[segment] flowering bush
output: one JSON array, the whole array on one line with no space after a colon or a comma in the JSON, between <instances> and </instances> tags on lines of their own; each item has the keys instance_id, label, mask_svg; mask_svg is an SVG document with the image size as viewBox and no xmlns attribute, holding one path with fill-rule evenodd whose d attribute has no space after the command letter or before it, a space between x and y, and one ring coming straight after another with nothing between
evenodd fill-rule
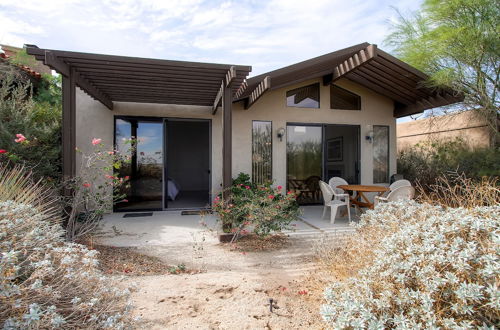
<instances>
[{"instance_id":1,"label":"flowering bush","mask_svg":"<svg viewBox=\"0 0 500 330\"><path fill-rule=\"evenodd\" d=\"M96 229L103 214L112 210L114 204L120 202L126 202L125 196L122 192L123 189L129 186L129 176L121 177L113 172L119 170L125 164L131 162L130 156L124 156L130 154L129 149L126 153L122 154L117 151L106 149L100 138L93 138L91 142L92 148L90 153L85 153L77 149L77 152L81 155L80 167L76 176L67 180L63 184L65 189L71 192L66 201L68 211L69 211L66 229L66 236L68 240L72 240L90 233ZM134 140L128 140L124 142L129 144L130 148L134 148L135 144Z\"/></svg>"},{"instance_id":2,"label":"flowering bush","mask_svg":"<svg viewBox=\"0 0 500 330\"><path fill-rule=\"evenodd\" d=\"M292 221L296 220L299 214L298 204L296 202L296 195L290 192L283 196L281 185L273 189L270 184L260 185L250 183L248 175L241 174L235 179L231 188L231 194L229 199L225 200L218 196L213 203L213 209L218 215L223 227L236 234L234 238L252 231L258 235L269 235L270 233L292 228L290 225Z\"/></svg>"},{"instance_id":3,"label":"flowering bush","mask_svg":"<svg viewBox=\"0 0 500 330\"><path fill-rule=\"evenodd\" d=\"M6 329L62 328L66 329L83 328L100 328L107 329L122 328L130 322L126 301L129 293L128 289L119 289L119 283L102 275L97 267L97 252L82 245L64 242L64 232L60 225L48 218L44 212L39 212L37 207L12 201L0 201L0 252L2 256L0 260L0 324Z\"/></svg>"},{"instance_id":4,"label":"flowering bush","mask_svg":"<svg viewBox=\"0 0 500 330\"><path fill-rule=\"evenodd\" d=\"M351 243L359 239L361 245L372 249L370 258L365 258L360 267L342 281L335 282L325 292L326 304L322 306L321 313L325 321L334 328L399 328L412 329L435 328L456 328L469 329L483 327L494 328L500 319L500 292L498 286L500 282L500 205L471 208L444 208L427 204L419 204L413 201L382 204L363 216ZM371 246L366 245L367 232L374 232L378 240L372 240Z\"/></svg>"}]
</instances>

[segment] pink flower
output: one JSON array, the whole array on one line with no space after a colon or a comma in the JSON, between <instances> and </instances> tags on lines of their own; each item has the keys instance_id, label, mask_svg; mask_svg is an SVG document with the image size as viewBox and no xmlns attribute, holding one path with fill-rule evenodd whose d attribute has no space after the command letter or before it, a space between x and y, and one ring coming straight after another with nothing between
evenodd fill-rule
<instances>
[{"instance_id":1,"label":"pink flower","mask_svg":"<svg viewBox=\"0 0 500 330\"><path fill-rule=\"evenodd\" d=\"M110 155L114 155L114 151L108 151L109 156Z\"/></svg>"},{"instance_id":2,"label":"pink flower","mask_svg":"<svg viewBox=\"0 0 500 330\"><path fill-rule=\"evenodd\" d=\"M114 179L114 176L110 175L105 175L106 178L110 179Z\"/></svg>"},{"instance_id":3,"label":"pink flower","mask_svg":"<svg viewBox=\"0 0 500 330\"><path fill-rule=\"evenodd\" d=\"M90 183L85 183L84 182L83 187L88 188L91 186Z\"/></svg>"},{"instance_id":4,"label":"pink flower","mask_svg":"<svg viewBox=\"0 0 500 330\"><path fill-rule=\"evenodd\" d=\"M122 202L128 202L128 200L127 199L123 199Z\"/></svg>"},{"instance_id":5,"label":"pink flower","mask_svg":"<svg viewBox=\"0 0 500 330\"><path fill-rule=\"evenodd\" d=\"M0 149L0 154L3 154L8 152L4 149Z\"/></svg>"},{"instance_id":6,"label":"pink flower","mask_svg":"<svg viewBox=\"0 0 500 330\"><path fill-rule=\"evenodd\" d=\"M281 190L282 188L281 184L280 186L279 184L277 187L278 190Z\"/></svg>"},{"instance_id":7,"label":"pink flower","mask_svg":"<svg viewBox=\"0 0 500 330\"><path fill-rule=\"evenodd\" d=\"M288 191L287 194L288 195L290 195L294 193L292 191Z\"/></svg>"},{"instance_id":8,"label":"pink flower","mask_svg":"<svg viewBox=\"0 0 500 330\"><path fill-rule=\"evenodd\" d=\"M125 180L129 180L130 177L129 176L125 176L124 178Z\"/></svg>"},{"instance_id":9,"label":"pink flower","mask_svg":"<svg viewBox=\"0 0 500 330\"><path fill-rule=\"evenodd\" d=\"M250 186L245 186L245 189L249 190L250 188Z\"/></svg>"},{"instance_id":10,"label":"pink flower","mask_svg":"<svg viewBox=\"0 0 500 330\"><path fill-rule=\"evenodd\" d=\"M92 143L94 146L100 144L102 141L102 139L98 138L93 138L92 141Z\"/></svg>"},{"instance_id":11,"label":"pink flower","mask_svg":"<svg viewBox=\"0 0 500 330\"><path fill-rule=\"evenodd\" d=\"M275 196L273 195L269 195L268 198L270 199L274 199Z\"/></svg>"},{"instance_id":12,"label":"pink flower","mask_svg":"<svg viewBox=\"0 0 500 330\"><path fill-rule=\"evenodd\" d=\"M17 143L20 143L26 140L26 137L22 134L16 134L17 139L13 140Z\"/></svg>"}]
</instances>

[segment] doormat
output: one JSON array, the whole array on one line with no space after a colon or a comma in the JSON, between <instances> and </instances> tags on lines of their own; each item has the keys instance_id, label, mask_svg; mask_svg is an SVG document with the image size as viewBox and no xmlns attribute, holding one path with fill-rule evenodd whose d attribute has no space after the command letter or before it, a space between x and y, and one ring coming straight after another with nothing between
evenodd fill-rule
<instances>
[{"instance_id":1,"label":"doormat","mask_svg":"<svg viewBox=\"0 0 500 330\"><path fill-rule=\"evenodd\" d=\"M152 212L148 212L146 213L127 213L123 215L123 218L127 218L140 217L152 216L153 214Z\"/></svg>"},{"instance_id":2,"label":"doormat","mask_svg":"<svg viewBox=\"0 0 500 330\"><path fill-rule=\"evenodd\" d=\"M184 210L186 211L181 211L181 215L200 215L202 211L206 213L206 211L204 210Z\"/></svg>"},{"instance_id":3,"label":"doormat","mask_svg":"<svg viewBox=\"0 0 500 330\"><path fill-rule=\"evenodd\" d=\"M202 209L200 210L187 210L181 211L181 215L197 215L206 214L210 214L213 212L209 209Z\"/></svg>"}]
</instances>

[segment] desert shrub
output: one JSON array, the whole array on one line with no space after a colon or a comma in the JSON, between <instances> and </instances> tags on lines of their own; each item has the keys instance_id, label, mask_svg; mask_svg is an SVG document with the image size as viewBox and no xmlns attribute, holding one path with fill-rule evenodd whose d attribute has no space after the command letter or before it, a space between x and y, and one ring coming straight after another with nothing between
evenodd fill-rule
<instances>
[{"instance_id":1,"label":"desert shrub","mask_svg":"<svg viewBox=\"0 0 500 330\"><path fill-rule=\"evenodd\" d=\"M33 88L30 83L19 79L15 74L7 74L2 76L0 84L0 161L7 162L13 166L22 165L31 170L35 178L55 182L60 178L61 168L61 104L60 81L56 78L45 75L37 89L37 93L33 95ZM25 137L21 142L16 138L16 134Z\"/></svg>"},{"instance_id":2,"label":"desert shrub","mask_svg":"<svg viewBox=\"0 0 500 330\"><path fill-rule=\"evenodd\" d=\"M446 208L409 201L380 204L376 209L365 213L349 241L353 245L337 250L338 254L330 259L338 264L331 264L331 272L337 275L337 281L325 290L326 304L322 305L321 313L325 321L334 328L398 328L402 329L453 328L471 329L485 326L493 329L500 320L500 298L498 284L500 280L500 258L498 252L500 248L500 205L470 208Z\"/></svg>"},{"instance_id":3,"label":"desert shrub","mask_svg":"<svg viewBox=\"0 0 500 330\"><path fill-rule=\"evenodd\" d=\"M407 179L413 182L418 182L424 187L435 183L437 178L447 172L452 171L460 173L464 173L467 177L474 179L479 179L484 176L500 176L500 149L496 148L480 148L472 149L460 139L455 140L435 142L425 142L403 150L398 155L398 172L402 174Z\"/></svg>"},{"instance_id":4,"label":"desert shrub","mask_svg":"<svg viewBox=\"0 0 500 330\"><path fill-rule=\"evenodd\" d=\"M451 172L439 176L435 179L435 183L424 186L417 182L418 201L425 203L447 207L458 207L471 208L481 206L492 206L500 204L500 183L498 177L483 177L480 179L474 179L467 177L464 173L460 174L456 172Z\"/></svg>"},{"instance_id":5,"label":"desert shrub","mask_svg":"<svg viewBox=\"0 0 500 330\"><path fill-rule=\"evenodd\" d=\"M30 205L17 203L12 201L2 202L0 204L0 248L2 255L0 262L0 324L8 329L47 328L62 328L66 329L83 328L121 328L128 323L128 308L125 304L128 290L119 289L119 283L102 275L97 268L97 251L89 250L84 246L63 241L64 232L60 226L52 222Z\"/></svg>"},{"instance_id":6,"label":"desert shrub","mask_svg":"<svg viewBox=\"0 0 500 330\"><path fill-rule=\"evenodd\" d=\"M240 234L244 234L249 231L253 231L256 235L265 236L271 233L293 228L290 225L292 221L296 220L299 214L299 209L296 199L296 195L290 192L283 194L281 185L273 189L271 183L265 184L252 184L247 174L242 173L233 181L230 198L226 200L222 199L220 195L216 198L213 204L213 209L218 215L220 221L223 227L236 234L235 238Z\"/></svg>"},{"instance_id":7,"label":"desert shrub","mask_svg":"<svg viewBox=\"0 0 500 330\"><path fill-rule=\"evenodd\" d=\"M13 201L19 203L32 205L34 207L47 218L54 222L59 222L59 218L61 214L60 204L56 194L47 185L43 183L41 179L35 179L33 173L18 165L13 167L9 166L5 163L0 163L0 202Z\"/></svg>"}]
</instances>

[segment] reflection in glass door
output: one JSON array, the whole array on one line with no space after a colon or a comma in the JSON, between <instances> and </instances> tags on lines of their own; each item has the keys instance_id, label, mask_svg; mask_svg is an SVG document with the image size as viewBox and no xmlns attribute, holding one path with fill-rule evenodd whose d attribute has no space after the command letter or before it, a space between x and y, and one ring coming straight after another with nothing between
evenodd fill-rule
<instances>
[{"instance_id":1,"label":"reflection in glass door","mask_svg":"<svg viewBox=\"0 0 500 330\"><path fill-rule=\"evenodd\" d=\"M321 194L319 186L319 181L322 175L322 159L323 155L322 150L322 126L288 125L287 130L287 189L299 192L298 199L299 204L313 204L321 202Z\"/></svg>"},{"instance_id":2,"label":"reflection in glass door","mask_svg":"<svg viewBox=\"0 0 500 330\"><path fill-rule=\"evenodd\" d=\"M119 176L130 176L130 187L123 191L128 201L115 205L115 210L163 210L163 120L154 120L132 119L127 118L125 119L116 119L115 130L115 144L118 152L124 153L128 151L131 158L131 162L119 170ZM137 146L134 152L129 152L129 145L124 142L132 137L137 139Z\"/></svg>"}]
</instances>

